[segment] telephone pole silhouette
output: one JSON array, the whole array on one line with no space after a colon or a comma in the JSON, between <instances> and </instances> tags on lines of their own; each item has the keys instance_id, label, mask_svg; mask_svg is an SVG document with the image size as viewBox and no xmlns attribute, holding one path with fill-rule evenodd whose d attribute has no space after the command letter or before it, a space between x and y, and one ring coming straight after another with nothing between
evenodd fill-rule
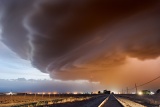
<instances>
[{"instance_id":1,"label":"telephone pole silhouette","mask_svg":"<svg viewBox=\"0 0 160 107\"><path fill-rule=\"evenodd\" d=\"M135 84L136 94L138 94L136 82Z\"/></svg>"}]
</instances>

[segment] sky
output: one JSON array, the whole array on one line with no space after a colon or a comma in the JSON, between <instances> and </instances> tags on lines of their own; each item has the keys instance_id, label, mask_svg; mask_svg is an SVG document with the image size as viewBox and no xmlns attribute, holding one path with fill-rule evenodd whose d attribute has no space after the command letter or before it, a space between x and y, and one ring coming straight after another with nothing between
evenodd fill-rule
<instances>
[{"instance_id":1,"label":"sky","mask_svg":"<svg viewBox=\"0 0 160 107\"><path fill-rule=\"evenodd\" d=\"M0 54L0 75L1 75L0 79L17 79L17 77L20 78L18 77L29 79L50 79L49 75L45 73L40 72L40 71L33 67L32 66L30 62L26 60L22 59L9 49L2 43L0 43L0 51L1 49Z\"/></svg>"},{"instance_id":2,"label":"sky","mask_svg":"<svg viewBox=\"0 0 160 107\"><path fill-rule=\"evenodd\" d=\"M157 77L160 76L160 35L159 37L160 31L160 2L157 0L154 1L146 0L102 0L38 0L0 0L0 40L1 38L0 47L0 69L1 79L16 79L21 78L38 80L36 79L45 79L54 81L59 80L63 82L72 81L72 83L77 84L76 80L90 81L90 83L95 82L108 88L114 90L120 90L124 87L134 87L135 83L140 85ZM157 80L150 84L141 88L151 89L155 90L159 88L157 85L160 80ZM86 83L79 85L85 86Z\"/></svg>"}]
</instances>

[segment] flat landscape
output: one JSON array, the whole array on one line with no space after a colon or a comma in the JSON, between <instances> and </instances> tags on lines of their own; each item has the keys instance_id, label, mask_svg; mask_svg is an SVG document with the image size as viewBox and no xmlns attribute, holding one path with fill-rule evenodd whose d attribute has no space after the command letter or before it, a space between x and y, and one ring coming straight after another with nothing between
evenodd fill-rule
<instances>
[{"instance_id":1,"label":"flat landscape","mask_svg":"<svg viewBox=\"0 0 160 107\"><path fill-rule=\"evenodd\" d=\"M112 107L110 106L119 107L158 107L160 104L160 95L142 95L142 96L131 94L115 94L117 95L109 94L79 94L75 95L71 94L63 94L57 95L59 94L53 95L54 94L48 95L38 95L30 94L28 95L1 95L0 98L0 107L47 107L45 106L50 107Z\"/></svg>"},{"instance_id":2,"label":"flat landscape","mask_svg":"<svg viewBox=\"0 0 160 107\"><path fill-rule=\"evenodd\" d=\"M157 94L153 95L142 95L128 94L122 94L120 95L116 95L116 96L122 104L126 105L130 105L131 107L139 107L138 103L139 104L140 104L146 107L159 107L160 103L160 95ZM136 102L138 104L135 106L135 103L132 102Z\"/></svg>"},{"instance_id":3,"label":"flat landscape","mask_svg":"<svg viewBox=\"0 0 160 107\"><path fill-rule=\"evenodd\" d=\"M160 0L0 0L0 107L160 107Z\"/></svg>"},{"instance_id":4,"label":"flat landscape","mask_svg":"<svg viewBox=\"0 0 160 107\"><path fill-rule=\"evenodd\" d=\"M1 95L0 98L0 107L11 107L9 106L15 107L19 107L28 106L28 105L32 107L33 106L42 106L47 105L54 106L54 105L59 107L63 106L66 107L67 105L72 106L79 106L90 105L90 107L92 107L94 105L96 107L109 95L81 95L66 94L54 95L35 95L32 94L28 95Z\"/></svg>"}]
</instances>

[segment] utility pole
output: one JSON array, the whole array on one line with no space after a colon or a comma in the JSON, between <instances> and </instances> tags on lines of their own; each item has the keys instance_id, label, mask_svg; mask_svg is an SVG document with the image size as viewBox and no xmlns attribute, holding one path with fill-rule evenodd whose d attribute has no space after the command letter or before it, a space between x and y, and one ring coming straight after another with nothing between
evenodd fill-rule
<instances>
[{"instance_id":1,"label":"utility pole","mask_svg":"<svg viewBox=\"0 0 160 107\"><path fill-rule=\"evenodd\" d=\"M127 90L127 95L128 93L128 87L126 88Z\"/></svg>"},{"instance_id":2,"label":"utility pole","mask_svg":"<svg viewBox=\"0 0 160 107\"><path fill-rule=\"evenodd\" d=\"M13 98L12 93L10 94L11 98L11 103L13 103Z\"/></svg>"},{"instance_id":3,"label":"utility pole","mask_svg":"<svg viewBox=\"0 0 160 107\"><path fill-rule=\"evenodd\" d=\"M26 93L25 91L24 98L26 98Z\"/></svg>"},{"instance_id":4,"label":"utility pole","mask_svg":"<svg viewBox=\"0 0 160 107\"><path fill-rule=\"evenodd\" d=\"M136 94L138 94L137 90L137 86L135 82L135 84Z\"/></svg>"},{"instance_id":5,"label":"utility pole","mask_svg":"<svg viewBox=\"0 0 160 107\"><path fill-rule=\"evenodd\" d=\"M36 92L34 98L36 101Z\"/></svg>"},{"instance_id":6,"label":"utility pole","mask_svg":"<svg viewBox=\"0 0 160 107\"><path fill-rule=\"evenodd\" d=\"M43 98L45 93L42 93L42 100Z\"/></svg>"},{"instance_id":7,"label":"utility pole","mask_svg":"<svg viewBox=\"0 0 160 107\"><path fill-rule=\"evenodd\" d=\"M50 91L48 94L49 94L49 99L50 97L50 93L51 95Z\"/></svg>"},{"instance_id":8,"label":"utility pole","mask_svg":"<svg viewBox=\"0 0 160 107\"><path fill-rule=\"evenodd\" d=\"M91 70L90 79L91 86L92 94L94 90L93 89L93 85L92 81L93 77L92 72Z\"/></svg>"}]
</instances>

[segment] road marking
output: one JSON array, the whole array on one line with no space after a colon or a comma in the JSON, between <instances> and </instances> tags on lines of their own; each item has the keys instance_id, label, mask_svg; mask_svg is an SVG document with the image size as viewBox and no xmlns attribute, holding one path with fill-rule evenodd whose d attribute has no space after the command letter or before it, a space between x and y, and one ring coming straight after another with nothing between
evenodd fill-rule
<instances>
[{"instance_id":1,"label":"road marking","mask_svg":"<svg viewBox=\"0 0 160 107\"><path fill-rule=\"evenodd\" d=\"M101 107L105 104L108 99L110 95L109 96L97 107Z\"/></svg>"},{"instance_id":2,"label":"road marking","mask_svg":"<svg viewBox=\"0 0 160 107\"><path fill-rule=\"evenodd\" d=\"M125 107L125 106L118 98L113 95L117 101L118 101L121 106Z\"/></svg>"}]
</instances>

